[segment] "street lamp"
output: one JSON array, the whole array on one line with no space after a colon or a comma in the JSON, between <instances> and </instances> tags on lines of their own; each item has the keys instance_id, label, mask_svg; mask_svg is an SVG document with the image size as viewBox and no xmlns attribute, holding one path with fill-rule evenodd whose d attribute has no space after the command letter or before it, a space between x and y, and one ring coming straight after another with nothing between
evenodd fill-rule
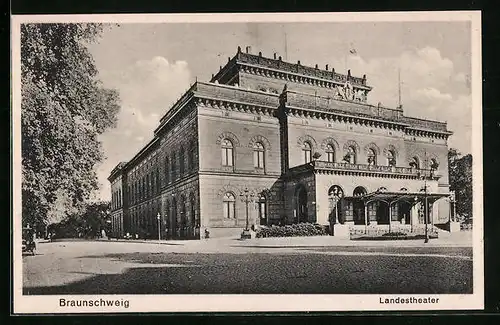
<instances>
[{"instance_id":1,"label":"street lamp","mask_svg":"<svg viewBox=\"0 0 500 325\"><path fill-rule=\"evenodd\" d=\"M161 227L160 223L161 215L158 211L157 217L158 225L158 239L160 242L161 238Z\"/></svg>"},{"instance_id":2,"label":"street lamp","mask_svg":"<svg viewBox=\"0 0 500 325\"><path fill-rule=\"evenodd\" d=\"M251 238L251 234L249 228L249 214L248 205L252 200L252 198L253 194L249 192L248 188L245 188L242 194L239 194L242 198L246 205L246 223L245 228L242 233L241 235L241 239L249 239Z\"/></svg>"},{"instance_id":3,"label":"street lamp","mask_svg":"<svg viewBox=\"0 0 500 325\"><path fill-rule=\"evenodd\" d=\"M329 194L332 199L332 203L334 204L335 210L335 220L334 225L339 223L339 214L338 203L342 198L344 194L342 188L338 187L340 186L334 185L331 189ZM333 235L333 226L331 230L332 232Z\"/></svg>"},{"instance_id":4,"label":"street lamp","mask_svg":"<svg viewBox=\"0 0 500 325\"><path fill-rule=\"evenodd\" d=\"M425 170L423 174L424 176L424 216L425 232L425 236L424 243L428 243L429 241L428 222L429 215L428 206L428 202L427 183L427 176ZM429 175L432 176L432 171L431 169Z\"/></svg>"}]
</instances>

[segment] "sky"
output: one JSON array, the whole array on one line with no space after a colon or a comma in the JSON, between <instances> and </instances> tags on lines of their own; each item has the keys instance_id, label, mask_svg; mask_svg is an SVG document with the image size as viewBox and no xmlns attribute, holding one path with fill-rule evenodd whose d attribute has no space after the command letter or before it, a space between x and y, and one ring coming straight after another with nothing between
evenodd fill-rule
<instances>
[{"instance_id":1,"label":"sky","mask_svg":"<svg viewBox=\"0 0 500 325\"><path fill-rule=\"evenodd\" d=\"M471 132L472 118L470 81L471 71L471 43L470 22L381 22L251 23L205 23L121 24L105 30L99 42L89 46L101 78L105 87L118 89L121 99L121 110L119 114L117 127L106 132L101 137L106 158L98 167L98 176L101 187L97 197L101 199L110 200L110 187L107 178L112 168L120 162L129 160L151 139L160 119L195 80L206 81L234 56L239 45L243 50L250 45L253 53L262 52L263 56L272 57L275 52L286 61L296 63L299 59L302 65L325 67L326 63L338 72L345 73L348 68L354 76L367 75L367 83L374 88L368 95L368 102L375 105L380 102L385 106L393 107L398 105L398 69L400 73L402 102L405 115L448 122L448 129L455 133L449 138L449 146L457 149L463 154L471 153Z\"/></svg>"}]
</instances>

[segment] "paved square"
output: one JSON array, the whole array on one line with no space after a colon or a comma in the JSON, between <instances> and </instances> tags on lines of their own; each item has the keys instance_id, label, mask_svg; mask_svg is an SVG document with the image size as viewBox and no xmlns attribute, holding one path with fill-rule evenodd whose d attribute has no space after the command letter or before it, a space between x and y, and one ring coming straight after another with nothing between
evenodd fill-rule
<instances>
[{"instance_id":1,"label":"paved square","mask_svg":"<svg viewBox=\"0 0 500 325\"><path fill-rule=\"evenodd\" d=\"M455 247L425 246L408 243L404 246L363 245L359 243L332 245L326 245L327 237L316 239L295 239L294 244L281 245L279 240L267 240L257 239L243 242L235 240L149 243L121 242L66 242L40 243L36 256L23 256L23 290L26 295L55 294L297 294L301 293L344 294L472 294L472 249L468 247Z\"/></svg>"}]
</instances>

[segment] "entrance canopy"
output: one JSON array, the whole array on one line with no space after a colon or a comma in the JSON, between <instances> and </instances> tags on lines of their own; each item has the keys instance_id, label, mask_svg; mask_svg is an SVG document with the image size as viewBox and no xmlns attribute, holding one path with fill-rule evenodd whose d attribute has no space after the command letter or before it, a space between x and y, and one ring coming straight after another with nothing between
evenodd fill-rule
<instances>
[{"instance_id":1,"label":"entrance canopy","mask_svg":"<svg viewBox=\"0 0 500 325\"><path fill-rule=\"evenodd\" d=\"M380 201L388 203L393 203L401 201L410 203L422 201L426 199L431 202L436 201L441 198L447 197L451 194L447 193L436 193L414 192L388 192L377 191L356 197L366 202L376 201Z\"/></svg>"}]
</instances>

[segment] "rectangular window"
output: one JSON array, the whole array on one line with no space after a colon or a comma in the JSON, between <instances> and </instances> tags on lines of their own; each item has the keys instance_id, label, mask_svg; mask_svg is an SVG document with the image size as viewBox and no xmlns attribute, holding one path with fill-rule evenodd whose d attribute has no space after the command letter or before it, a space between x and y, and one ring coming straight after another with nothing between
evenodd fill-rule
<instances>
[{"instance_id":1,"label":"rectangular window","mask_svg":"<svg viewBox=\"0 0 500 325\"><path fill-rule=\"evenodd\" d=\"M254 167L257 168L264 168L264 152L262 151L254 151Z\"/></svg>"},{"instance_id":2,"label":"rectangular window","mask_svg":"<svg viewBox=\"0 0 500 325\"><path fill-rule=\"evenodd\" d=\"M230 219L234 219L235 217L235 209L234 202L230 201L228 202L224 202L223 207L223 213L225 218Z\"/></svg>"},{"instance_id":3,"label":"rectangular window","mask_svg":"<svg viewBox=\"0 0 500 325\"><path fill-rule=\"evenodd\" d=\"M229 202L229 217L230 219L234 219L235 217L235 208L234 204L236 203L233 202Z\"/></svg>"},{"instance_id":4,"label":"rectangular window","mask_svg":"<svg viewBox=\"0 0 500 325\"><path fill-rule=\"evenodd\" d=\"M267 218L266 213L266 203L264 202L259 202L259 213L260 219L265 219Z\"/></svg>"},{"instance_id":5,"label":"rectangular window","mask_svg":"<svg viewBox=\"0 0 500 325\"><path fill-rule=\"evenodd\" d=\"M222 151L222 162L223 166L233 166L233 158L232 149L230 148L223 148Z\"/></svg>"},{"instance_id":6,"label":"rectangular window","mask_svg":"<svg viewBox=\"0 0 500 325\"><path fill-rule=\"evenodd\" d=\"M377 210L377 206L376 202L371 202L370 204L369 202L367 209L369 220L376 221Z\"/></svg>"},{"instance_id":7,"label":"rectangular window","mask_svg":"<svg viewBox=\"0 0 500 325\"><path fill-rule=\"evenodd\" d=\"M398 219L398 204L393 204L391 207L391 220L393 221L397 221Z\"/></svg>"},{"instance_id":8,"label":"rectangular window","mask_svg":"<svg viewBox=\"0 0 500 325\"><path fill-rule=\"evenodd\" d=\"M304 155L305 163L307 163L311 162L311 151L309 150L305 150L304 153L305 157Z\"/></svg>"},{"instance_id":9,"label":"rectangular window","mask_svg":"<svg viewBox=\"0 0 500 325\"><path fill-rule=\"evenodd\" d=\"M334 161L333 152L328 152L327 155L327 160L328 162L332 162Z\"/></svg>"},{"instance_id":10,"label":"rectangular window","mask_svg":"<svg viewBox=\"0 0 500 325\"><path fill-rule=\"evenodd\" d=\"M223 205L223 214L225 218L229 218L229 205L226 201Z\"/></svg>"},{"instance_id":11,"label":"rectangular window","mask_svg":"<svg viewBox=\"0 0 500 325\"><path fill-rule=\"evenodd\" d=\"M351 201L346 201L345 206L344 215L345 213L345 221L353 221L353 205Z\"/></svg>"}]
</instances>

